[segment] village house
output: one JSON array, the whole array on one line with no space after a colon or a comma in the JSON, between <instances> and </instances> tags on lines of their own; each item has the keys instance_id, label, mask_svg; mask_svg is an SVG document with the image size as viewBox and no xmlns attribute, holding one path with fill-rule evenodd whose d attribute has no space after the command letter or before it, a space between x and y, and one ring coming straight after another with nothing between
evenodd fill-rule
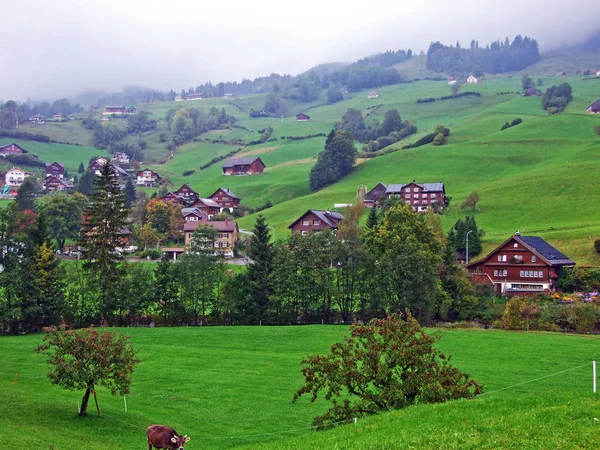
<instances>
[{"instance_id":1,"label":"village house","mask_svg":"<svg viewBox=\"0 0 600 450\"><path fill-rule=\"evenodd\" d=\"M129 176L127 172L119 166L107 160L107 158L101 157L93 159L90 163L88 167L89 170L94 172L96 176L99 176L101 170L104 165L108 163L113 169L116 173L119 178L126 178Z\"/></svg>"},{"instance_id":2,"label":"village house","mask_svg":"<svg viewBox=\"0 0 600 450\"><path fill-rule=\"evenodd\" d=\"M203 93L199 93L195 94L190 94L186 96L186 100L188 101L197 100L201 100L206 98L206 95ZM174 100L178 101L176 96L176 99ZM181 97L180 95L179 97Z\"/></svg>"},{"instance_id":3,"label":"village house","mask_svg":"<svg viewBox=\"0 0 600 450\"><path fill-rule=\"evenodd\" d=\"M380 98L380 94L376 91L371 91L367 96L368 99Z\"/></svg>"},{"instance_id":4,"label":"village house","mask_svg":"<svg viewBox=\"0 0 600 450\"><path fill-rule=\"evenodd\" d=\"M487 277L491 285L498 294L512 296L531 296L541 293L554 291L554 282L558 276L559 269L563 267L573 267L576 263L565 255L541 238L536 236L523 236L518 232L499 246L483 259L472 263L467 266L469 272L483 280Z\"/></svg>"},{"instance_id":5,"label":"village house","mask_svg":"<svg viewBox=\"0 0 600 450\"><path fill-rule=\"evenodd\" d=\"M238 238L239 230L237 223L238 222L226 220L228 221L211 221L207 222L193 221L186 221L184 225L184 238L185 246L190 247L192 239L192 234L200 224L211 226L216 229L218 233L213 244L215 253L219 253L226 257L233 257Z\"/></svg>"},{"instance_id":6,"label":"village house","mask_svg":"<svg viewBox=\"0 0 600 450\"><path fill-rule=\"evenodd\" d=\"M448 85L451 85L458 84L458 81L453 79L452 77L448 77L447 82Z\"/></svg>"},{"instance_id":7,"label":"village house","mask_svg":"<svg viewBox=\"0 0 600 450\"><path fill-rule=\"evenodd\" d=\"M110 160L120 164L129 164L130 162L130 158L126 153L122 152L115 152L112 159Z\"/></svg>"},{"instance_id":8,"label":"village house","mask_svg":"<svg viewBox=\"0 0 600 450\"><path fill-rule=\"evenodd\" d=\"M478 78L471 74L467 79L466 82L468 84L477 84L481 82L482 81L481 78Z\"/></svg>"},{"instance_id":9,"label":"village house","mask_svg":"<svg viewBox=\"0 0 600 450\"><path fill-rule=\"evenodd\" d=\"M387 185L380 182L372 189L365 194L363 200L365 206L369 208L378 206L385 200L386 196Z\"/></svg>"},{"instance_id":10,"label":"village house","mask_svg":"<svg viewBox=\"0 0 600 450\"><path fill-rule=\"evenodd\" d=\"M137 173L137 180L136 184L139 186L145 186L150 187L157 186L155 185L163 179L155 172L149 169L145 169Z\"/></svg>"},{"instance_id":11,"label":"village house","mask_svg":"<svg viewBox=\"0 0 600 450\"><path fill-rule=\"evenodd\" d=\"M160 199L163 201L169 203L173 205L181 205L185 207L186 203L183 199L172 192L169 192Z\"/></svg>"},{"instance_id":12,"label":"village house","mask_svg":"<svg viewBox=\"0 0 600 450\"><path fill-rule=\"evenodd\" d=\"M425 212L435 203L439 209L443 209L446 205L446 199L444 183L416 183L414 179L412 183L404 184L393 184L385 185L380 183L367 193L364 200L367 207L379 206L385 199L392 197L399 197L412 207L415 212Z\"/></svg>"},{"instance_id":13,"label":"village house","mask_svg":"<svg viewBox=\"0 0 600 450\"><path fill-rule=\"evenodd\" d=\"M73 189L74 186L61 176L60 178L56 176L52 175L47 175L44 181L43 185L43 189L48 192L59 191L65 191Z\"/></svg>"},{"instance_id":14,"label":"village house","mask_svg":"<svg viewBox=\"0 0 600 450\"><path fill-rule=\"evenodd\" d=\"M228 189L226 188L218 188L215 192L208 197L210 199L217 203L221 207L221 212L226 208L231 210L240 206L241 199Z\"/></svg>"},{"instance_id":15,"label":"village house","mask_svg":"<svg viewBox=\"0 0 600 450\"><path fill-rule=\"evenodd\" d=\"M315 232L322 231L329 228L335 231L338 229L338 224L344 217L341 213L321 210L309 210L288 226L292 233L293 234L299 233L303 235L307 234L309 232Z\"/></svg>"},{"instance_id":16,"label":"village house","mask_svg":"<svg viewBox=\"0 0 600 450\"><path fill-rule=\"evenodd\" d=\"M309 116L303 113L300 113L296 115L297 122L298 121L307 121L311 118Z\"/></svg>"},{"instance_id":17,"label":"village house","mask_svg":"<svg viewBox=\"0 0 600 450\"><path fill-rule=\"evenodd\" d=\"M175 102L179 102L184 101L184 98L180 95L176 95L174 99Z\"/></svg>"},{"instance_id":18,"label":"village house","mask_svg":"<svg viewBox=\"0 0 600 450\"><path fill-rule=\"evenodd\" d=\"M51 176L61 179L64 177L64 171L65 173L64 165L57 162L52 162L54 163L46 163L45 171L46 177Z\"/></svg>"},{"instance_id":19,"label":"village house","mask_svg":"<svg viewBox=\"0 0 600 450\"><path fill-rule=\"evenodd\" d=\"M186 204L190 205L196 201L199 197L199 194L192 189L186 182L177 190L172 192Z\"/></svg>"},{"instance_id":20,"label":"village house","mask_svg":"<svg viewBox=\"0 0 600 450\"><path fill-rule=\"evenodd\" d=\"M103 115L125 115L126 113L126 108L124 105L116 106L115 105L111 106L107 105L104 110Z\"/></svg>"},{"instance_id":21,"label":"village house","mask_svg":"<svg viewBox=\"0 0 600 450\"><path fill-rule=\"evenodd\" d=\"M20 187L26 177L33 176L33 173L27 172L22 170L18 167L13 167L5 173L5 185L13 187Z\"/></svg>"},{"instance_id":22,"label":"village house","mask_svg":"<svg viewBox=\"0 0 600 450\"><path fill-rule=\"evenodd\" d=\"M222 166L223 174L226 175L247 175L262 174L266 166L258 156L253 158L235 158L227 160Z\"/></svg>"},{"instance_id":23,"label":"village house","mask_svg":"<svg viewBox=\"0 0 600 450\"><path fill-rule=\"evenodd\" d=\"M65 114L58 112L60 113L56 113L51 116L51 119L56 120L64 120L68 119L68 116Z\"/></svg>"},{"instance_id":24,"label":"village house","mask_svg":"<svg viewBox=\"0 0 600 450\"><path fill-rule=\"evenodd\" d=\"M600 114L600 100L597 100L588 107L586 111L589 114Z\"/></svg>"},{"instance_id":25,"label":"village house","mask_svg":"<svg viewBox=\"0 0 600 450\"><path fill-rule=\"evenodd\" d=\"M44 124L45 122L45 117L41 114L37 114L30 117L29 117L28 121L37 124Z\"/></svg>"},{"instance_id":26,"label":"village house","mask_svg":"<svg viewBox=\"0 0 600 450\"><path fill-rule=\"evenodd\" d=\"M190 221L195 222L207 222L209 219L208 215L197 208L193 207L189 207L187 208L182 208L182 217L186 222Z\"/></svg>"},{"instance_id":27,"label":"village house","mask_svg":"<svg viewBox=\"0 0 600 450\"><path fill-rule=\"evenodd\" d=\"M595 75L596 77L600 77L600 69L599 69L595 71Z\"/></svg>"},{"instance_id":28,"label":"village house","mask_svg":"<svg viewBox=\"0 0 600 450\"><path fill-rule=\"evenodd\" d=\"M0 147L0 156L5 157L3 156L10 155L14 155L25 154L29 152L15 143L12 143Z\"/></svg>"},{"instance_id":29,"label":"village house","mask_svg":"<svg viewBox=\"0 0 600 450\"><path fill-rule=\"evenodd\" d=\"M209 198L202 198L198 197L194 202L189 205L190 207L199 209L199 210L207 215L209 219L214 215L219 214L222 210L219 204L213 200Z\"/></svg>"}]
</instances>

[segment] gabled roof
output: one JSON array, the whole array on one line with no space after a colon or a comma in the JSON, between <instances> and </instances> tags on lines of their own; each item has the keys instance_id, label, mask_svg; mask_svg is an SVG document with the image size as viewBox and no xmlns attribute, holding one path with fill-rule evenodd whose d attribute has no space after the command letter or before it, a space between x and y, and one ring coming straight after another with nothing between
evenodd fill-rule
<instances>
[{"instance_id":1,"label":"gabled roof","mask_svg":"<svg viewBox=\"0 0 600 450\"><path fill-rule=\"evenodd\" d=\"M312 213L316 216L326 225L332 228L337 228L337 223L345 217L341 213L321 210L309 210L302 215L290 225L289 224L288 228L292 228L295 224L304 218L307 214Z\"/></svg>"},{"instance_id":2,"label":"gabled roof","mask_svg":"<svg viewBox=\"0 0 600 450\"><path fill-rule=\"evenodd\" d=\"M23 151L23 153L28 153L28 151L22 147L15 143L11 143L1 146L0 147L0 152L4 149L9 147L10 146L15 146Z\"/></svg>"},{"instance_id":3,"label":"gabled roof","mask_svg":"<svg viewBox=\"0 0 600 450\"><path fill-rule=\"evenodd\" d=\"M112 167L119 176L127 177L128 175L128 173L123 169L119 166L115 164L111 163L110 163Z\"/></svg>"},{"instance_id":4,"label":"gabled roof","mask_svg":"<svg viewBox=\"0 0 600 450\"><path fill-rule=\"evenodd\" d=\"M156 175L157 178L161 178L159 174L158 173L153 171L150 169L146 168L138 172L137 175L138 177L142 175L145 171L149 171L153 174Z\"/></svg>"},{"instance_id":5,"label":"gabled roof","mask_svg":"<svg viewBox=\"0 0 600 450\"><path fill-rule=\"evenodd\" d=\"M204 203L207 206L216 208L220 208L220 205L213 200L209 198L199 198L193 203L195 204L198 202Z\"/></svg>"},{"instance_id":6,"label":"gabled roof","mask_svg":"<svg viewBox=\"0 0 600 450\"><path fill-rule=\"evenodd\" d=\"M242 200L227 188L223 188L219 187L214 193L209 196L209 198L211 198L220 190L224 191L226 194L232 198L240 200Z\"/></svg>"},{"instance_id":7,"label":"gabled roof","mask_svg":"<svg viewBox=\"0 0 600 450\"><path fill-rule=\"evenodd\" d=\"M64 170L64 165L60 163L56 162L52 162L54 163L46 163L46 168L48 168L52 166L58 166Z\"/></svg>"},{"instance_id":8,"label":"gabled roof","mask_svg":"<svg viewBox=\"0 0 600 450\"><path fill-rule=\"evenodd\" d=\"M186 187L193 193L197 195L196 196L200 195L190 187L188 183L184 183L180 188L173 192L176 194L180 192L180 191Z\"/></svg>"},{"instance_id":9,"label":"gabled roof","mask_svg":"<svg viewBox=\"0 0 600 450\"><path fill-rule=\"evenodd\" d=\"M588 107L589 110L596 112L600 112L600 100L597 100Z\"/></svg>"},{"instance_id":10,"label":"gabled roof","mask_svg":"<svg viewBox=\"0 0 600 450\"><path fill-rule=\"evenodd\" d=\"M199 209L195 207L186 207L181 209L183 218L184 217L190 215L195 215L199 217L207 217L207 215Z\"/></svg>"},{"instance_id":11,"label":"gabled roof","mask_svg":"<svg viewBox=\"0 0 600 450\"><path fill-rule=\"evenodd\" d=\"M193 232L198 226L202 225L206 225L210 226L214 228L220 232L233 232L237 230L238 226L236 221L211 221L205 222L189 221L184 224L183 232Z\"/></svg>"},{"instance_id":12,"label":"gabled roof","mask_svg":"<svg viewBox=\"0 0 600 450\"><path fill-rule=\"evenodd\" d=\"M411 184L414 184L422 188L424 192L444 192L444 182L436 183L418 183L412 182L414 183L400 184L390 184L387 186L386 193L396 193L400 192L405 187Z\"/></svg>"},{"instance_id":13,"label":"gabled roof","mask_svg":"<svg viewBox=\"0 0 600 450\"><path fill-rule=\"evenodd\" d=\"M227 168L242 165L250 165L257 160L260 160L264 167L264 163L259 157L255 157L253 158L235 158L227 160L222 166L223 168Z\"/></svg>"}]
</instances>

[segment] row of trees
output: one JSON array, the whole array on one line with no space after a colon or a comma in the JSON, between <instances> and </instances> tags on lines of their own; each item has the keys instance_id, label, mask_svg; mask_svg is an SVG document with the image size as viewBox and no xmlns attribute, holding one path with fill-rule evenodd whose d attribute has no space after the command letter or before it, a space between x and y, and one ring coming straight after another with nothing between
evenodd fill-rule
<instances>
[{"instance_id":1,"label":"row of trees","mask_svg":"<svg viewBox=\"0 0 600 450\"><path fill-rule=\"evenodd\" d=\"M41 114L47 118L51 117L55 113L71 114L83 111L83 109L78 103L72 104L68 99L64 98L56 100L52 103L46 102L36 103L29 101L20 104L14 101L10 100L0 104L0 130L12 130L16 127L17 123L23 123L27 121L29 117L37 114Z\"/></svg>"},{"instance_id":2,"label":"row of trees","mask_svg":"<svg viewBox=\"0 0 600 450\"><path fill-rule=\"evenodd\" d=\"M391 109L387 111L382 122L376 119L368 124L363 117L362 113L359 109L349 108L340 121L336 122L335 127L336 130L349 130L359 142L366 143L377 140L379 147L377 150L397 141L417 131L416 127L408 121L402 119L397 109Z\"/></svg>"},{"instance_id":3,"label":"row of trees","mask_svg":"<svg viewBox=\"0 0 600 450\"><path fill-rule=\"evenodd\" d=\"M351 172L357 155L357 151L354 145L354 138L351 132L347 130L331 130L326 140L324 151L319 153L316 164L311 168L309 179L311 190L315 191L329 185L334 183Z\"/></svg>"}]
</instances>

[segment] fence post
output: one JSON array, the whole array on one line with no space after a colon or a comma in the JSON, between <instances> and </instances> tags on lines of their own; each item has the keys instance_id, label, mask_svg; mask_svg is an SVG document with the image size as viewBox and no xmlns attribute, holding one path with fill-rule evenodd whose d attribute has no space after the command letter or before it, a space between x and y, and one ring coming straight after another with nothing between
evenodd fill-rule
<instances>
[{"instance_id":1,"label":"fence post","mask_svg":"<svg viewBox=\"0 0 600 450\"><path fill-rule=\"evenodd\" d=\"M597 388L596 373L597 375L596 368L596 361L593 361L593 392L595 393L597 392Z\"/></svg>"}]
</instances>

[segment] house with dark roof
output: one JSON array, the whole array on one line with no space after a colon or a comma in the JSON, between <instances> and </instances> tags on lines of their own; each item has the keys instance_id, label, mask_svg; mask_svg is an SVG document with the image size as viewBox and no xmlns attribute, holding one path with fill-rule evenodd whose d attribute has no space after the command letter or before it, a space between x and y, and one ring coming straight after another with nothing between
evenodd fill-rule
<instances>
[{"instance_id":1,"label":"house with dark roof","mask_svg":"<svg viewBox=\"0 0 600 450\"><path fill-rule=\"evenodd\" d=\"M415 212L425 212L436 203L438 210L443 209L447 203L445 187L443 182L435 183L417 183L414 179L411 183L403 184L388 184L378 183L375 187L365 194L364 202L367 207L380 206L385 199L393 197L399 197L412 207Z\"/></svg>"},{"instance_id":2,"label":"house with dark roof","mask_svg":"<svg viewBox=\"0 0 600 450\"><path fill-rule=\"evenodd\" d=\"M259 157L255 157L251 158L235 158L227 160L222 166L224 176L225 175L247 175L262 174L266 166Z\"/></svg>"},{"instance_id":3,"label":"house with dark roof","mask_svg":"<svg viewBox=\"0 0 600 450\"><path fill-rule=\"evenodd\" d=\"M200 222L206 222L209 220L208 215L203 212L199 209L194 207L187 207L181 209L183 219L187 222L187 221Z\"/></svg>"},{"instance_id":4,"label":"house with dark roof","mask_svg":"<svg viewBox=\"0 0 600 450\"><path fill-rule=\"evenodd\" d=\"M364 203L366 207L372 207L377 206L386 199L386 195L387 185L380 182L378 184L364 195Z\"/></svg>"},{"instance_id":5,"label":"house with dark roof","mask_svg":"<svg viewBox=\"0 0 600 450\"><path fill-rule=\"evenodd\" d=\"M215 192L208 197L210 199L217 203L221 207L221 212L226 208L231 210L240 206L241 199L227 188L218 188Z\"/></svg>"},{"instance_id":6,"label":"house with dark roof","mask_svg":"<svg viewBox=\"0 0 600 450\"><path fill-rule=\"evenodd\" d=\"M173 192L176 196L183 200L184 203L191 206L199 197L199 194L195 191L186 183L177 190Z\"/></svg>"},{"instance_id":7,"label":"house with dark roof","mask_svg":"<svg viewBox=\"0 0 600 450\"><path fill-rule=\"evenodd\" d=\"M107 105L104 110L103 115L125 115L126 113L126 107L123 105Z\"/></svg>"},{"instance_id":8,"label":"house with dark roof","mask_svg":"<svg viewBox=\"0 0 600 450\"><path fill-rule=\"evenodd\" d=\"M541 293L548 293L554 290L554 283L558 275L559 269L563 267L573 267L576 263L543 239L536 236L522 236L517 230L515 234L482 259L472 263L467 266L468 271L477 279L489 278L498 294L510 296L531 296Z\"/></svg>"},{"instance_id":9,"label":"house with dark roof","mask_svg":"<svg viewBox=\"0 0 600 450\"><path fill-rule=\"evenodd\" d=\"M191 246L193 233L200 224L213 227L217 232L213 245L215 253L219 253L226 257L233 257L238 238L239 230L237 223L238 222L226 220L228 221L210 221L206 222L196 221L186 221L183 228L185 245L187 247Z\"/></svg>"},{"instance_id":10,"label":"house with dark roof","mask_svg":"<svg viewBox=\"0 0 600 450\"><path fill-rule=\"evenodd\" d=\"M45 179L43 185L43 189L47 192L72 190L75 187L62 177L58 177L53 175L48 175Z\"/></svg>"},{"instance_id":11,"label":"house with dark roof","mask_svg":"<svg viewBox=\"0 0 600 450\"><path fill-rule=\"evenodd\" d=\"M5 157L3 156L12 155L24 154L28 153L28 151L18 145L19 144L12 143L0 147L0 156Z\"/></svg>"},{"instance_id":12,"label":"house with dark roof","mask_svg":"<svg viewBox=\"0 0 600 450\"><path fill-rule=\"evenodd\" d=\"M46 163L45 171L46 177L51 176L62 179L64 175L65 170L63 164L56 162L52 162L54 163Z\"/></svg>"},{"instance_id":13,"label":"house with dark roof","mask_svg":"<svg viewBox=\"0 0 600 450\"><path fill-rule=\"evenodd\" d=\"M137 179L136 184L140 186L156 186L156 184L162 180L159 174L147 168L137 173Z\"/></svg>"},{"instance_id":14,"label":"house with dark roof","mask_svg":"<svg viewBox=\"0 0 600 450\"><path fill-rule=\"evenodd\" d=\"M300 113L296 115L296 120L299 121L307 121L311 118L309 116L304 113Z\"/></svg>"},{"instance_id":15,"label":"house with dark roof","mask_svg":"<svg viewBox=\"0 0 600 450\"><path fill-rule=\"evenodd\" d=\"M368 99L379 98L381 95L376 91L371 91L367 96Z\"/></svg>"},{"instance_id":16,"label":"house with dark roof","mask_svg":"<svg viewBox=\"0 0 600 450\"><path fill-rule=\"evenodd\" d=\"M218 214L223 210L218 203L213 200L209 198L202 198L198 197L194 202L189 205L189 207L196 208L198 209L207 215L209 219L212 218L213 215Z\"/></svg>"},{"instance_id":17,"label":"house with dark roof","mask_svg":"<svg viewBox=\"0 0 600 450\"><path fill-rule=\"evenodd\" d=\"M587 108L586 112L589 114L600 114L600 100L597 100L597 101L593 103Z\"/></svg>"},{"instance_id":18,"label":"house with dark roof","mask_svg":"<svg viewBox=\"0 0 600 450\"><path fill-rule=\"evenodd\" d=\"M292 233L292 234L299 233L303 235L307 234L309 232L315 232L322 231L329 228L335 231L338 229L338 224L344 217L341 213L321 210L309 210L288 226Z\"/></svg>"}]
</instances>

